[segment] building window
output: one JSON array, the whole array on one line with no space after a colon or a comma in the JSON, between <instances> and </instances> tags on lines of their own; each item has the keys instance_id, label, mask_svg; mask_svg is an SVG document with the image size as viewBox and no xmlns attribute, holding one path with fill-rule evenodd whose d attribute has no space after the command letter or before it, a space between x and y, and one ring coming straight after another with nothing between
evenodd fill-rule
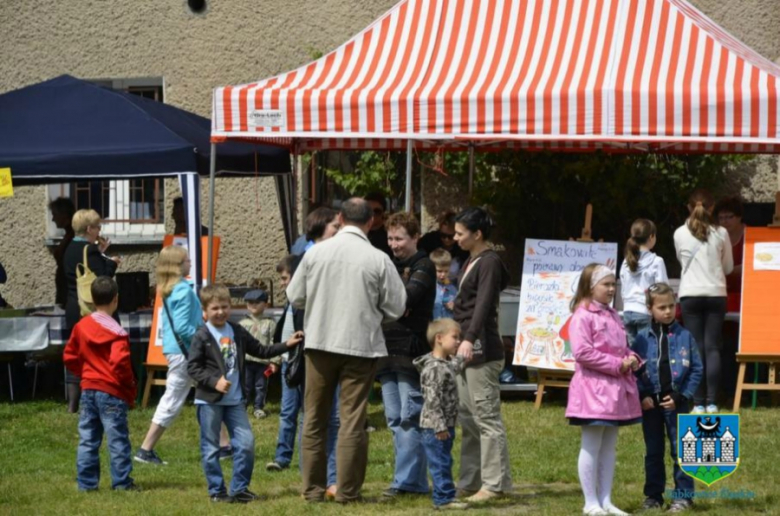
<instances>
[{"instance_id":1,"label":"building window","mask_svg":"<svg viewBox=\"0 0 780 516\"><path fill-rule=\"evenodd\" d=\"M107 181L81 181L68 184L49 185L48 192L49 198L68 197L72 199L77 209L93 209L99 213L104 220L102 232L110 237L115 237L116 241L160 238L165 234L164 193L164 180L160 178ZM163 102L163 83L161 78L141 78L114 80L100 79L92 81L102 86L124 91L141 96L148 99ZM61 236L54 225L49 223L49 237Z\"/></svg>"}]
</instances>

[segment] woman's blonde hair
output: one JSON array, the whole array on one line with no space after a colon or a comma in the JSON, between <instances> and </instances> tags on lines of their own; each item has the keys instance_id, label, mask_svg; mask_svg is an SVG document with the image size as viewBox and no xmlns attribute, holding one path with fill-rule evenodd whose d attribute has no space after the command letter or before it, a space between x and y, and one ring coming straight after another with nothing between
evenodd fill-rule
<instances>
[{"instance_id":1,"label":"woman's blonde hair","mask_svg":"<svg viewBox=\"0 0 780 516\"><path fill-rule=\"evenodd\" d=\"M711 216L711 212L714 206L714 199L711 193L706 190L698 189L693 192L689 198L688 205L690 212L690 216L687 222L687 226L694 237L702 242L706 242L708 238L710 228L713 223Z\"/></svg>"},{"instance_id":2,"label":"woman's blonde hair","mask_svg":"<svg viewBox=\"0 0 780 516\"><path fill-rule=\"evenodd\" d=\"M177 283L183 278L182 274L181 267L188 255L187 250L181 246L173 245L169 245L162 249L156 263L157 290L163 299L168 297Z\"/></svg>"},{"instance_id":3,"label":"woman's blonde hair","mask_svg":"<svg viewBox=\"0 0 780 516\"><path fill-rule=\"evenodd\" d=\"M85 236L88 226L95 226L101 223L101 217L95 210L89 209L82 209L75 212L73 216L71 225L75 234L79 236Z\"/></svg>"}]
</instances>

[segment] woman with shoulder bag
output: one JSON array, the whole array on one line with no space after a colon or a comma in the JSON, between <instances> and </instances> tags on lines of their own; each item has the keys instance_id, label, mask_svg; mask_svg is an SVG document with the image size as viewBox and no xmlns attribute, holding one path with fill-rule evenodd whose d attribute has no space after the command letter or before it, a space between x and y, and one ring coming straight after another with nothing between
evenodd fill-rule
<instances>
[{"instance_id":1,"label":"woman with shoulder bag","mask_svg":"<svg viewBox=\"0 0 780 516\"><path fill-rule=\"evenodd\" d=\"M65 306L65 326L68 334L84 314L83 305L87 308L91 301L91 294L89 299L79 299L79 280L81 276L90 276L94 278L100 276L113 277L121 261L119 257L108 258L104 253L109 245L109 241L100 237L102 225L100 216L95 210L77 210L72 218L71 224L75 235L68 245L63 254L62 261L67 289L67 294ZM80 379L66 370L66 385L68 397L68 411L72 413L78 412L80 392Z\"/></svg>"},{"instance_id":2,"label":"woman with shoulder bag","mask_svg":"<svg viewBox=\"0 0 780 516\"><path fill-rule=\"evenodd\" d=\"M382 386L382 395L387 423L393 434L395 458L394 477L390 486L384 493L385 498L407 494L428 493L427 464L419 421L423 401L419 373L411 361L427 352L426 333L428 325L433 317L433 307L436 296L436 269L424 250L418 250L417 245L421 235L420 226L414 215L407 213L396 213L387 220L388 243L394 255L393 261L406 287L407 298L406 313L402 318L383 327L388 356L380 359L377 368L377 376Z\"/></svg>"},{"instance_id":3,"label":"woman with shoulder bag","mask_svg":"<svg viewBox=\"0 0 780 516\"><path fill-rule=\"evenodd\" d=\"M179 246L172 245L164 248L159 255L156 266L157 291L163 302L162 320L163 338L163 353L168 364L168 368L165 392L160 400L152 420L150 428L141 446L133 458L139 462L157 465L166 464L154 451L154 447L165 431L177 417L182 409L192 384L187 372L187 356L191 340L197 330L203 323L203 313L200 301L193 289L193 283L184 278L190 272L191 262L187 250Z\"/></svg>"},{"instance_id":4,"label":"woman with shoulder bag","mask_svg":"<svg viewBox=\"0 0 780 516\"><path fill-rule=\"evenodd\" d=\"M489 248L487 243L494 225L492 219L484 209L471 206L456 216L455 238L461 248L469 252L470 256L461 270L458 283L459 291L454 303L454 318L462 327L462 340L458 352L466 361L465 367L458 377L459 417L462 429L461 464L458 488L461 496L468 496L467 502L483 502L507 493L512 489L511 468L508 452L506 431L501 414L499 375L504 367L504 351L498 328L498 308L501 291L509 284L509 273L497 253Z\"/></svg>"},{"instance_id":5,"label":"woman with shoulder bag","mask_svg":"<svg viewBox=\"0 0 780 516\"><path fill-rule=\"evenodd\" d=\"M674 240L677 257L682 267L679 294L683 321L697 343L704 366L704 376L694 396L694 407L691 413L718 413L716 401L721 372L721 353L722 331L727 309L727 287L726 276L732 272L733 266L732 248L728 232L724 228L714 224L712 218L714 200L711 194L704 190L696 190L691 195L688 202L689 217L684 225L675 231Z\"/></svg>"}]
</instances>

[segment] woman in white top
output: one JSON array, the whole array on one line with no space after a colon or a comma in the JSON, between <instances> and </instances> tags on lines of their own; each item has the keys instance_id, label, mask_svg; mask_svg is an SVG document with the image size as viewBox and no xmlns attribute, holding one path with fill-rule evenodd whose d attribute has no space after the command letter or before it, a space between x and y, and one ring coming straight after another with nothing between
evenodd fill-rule
<instances>
[{"instance_id":1,"label":"woman in white top","mask_svg":"<svg viewBox=\"0 0 780 516\"><path fill-rule=\"evenodd\" d=\"M714 200L711 194L704 190L696 190L691 194L688 204L690 215L685 224L675 231L674 240L677 257L682 267L679 295L684 323L698 344L705 368L705 375L695 394L693 413L717 413L716 397L720 379L721 367L720 350L723 324L727 307L726 275L731 274L733 267L732 248L728 233L724 228L714 225L712 219Z\"/></svg>"}]
</instances>

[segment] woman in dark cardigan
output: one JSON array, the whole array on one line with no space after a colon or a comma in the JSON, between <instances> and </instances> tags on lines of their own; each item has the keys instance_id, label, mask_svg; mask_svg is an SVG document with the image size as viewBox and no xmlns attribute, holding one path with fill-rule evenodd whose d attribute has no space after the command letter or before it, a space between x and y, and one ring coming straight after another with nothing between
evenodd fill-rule
<instances>
[{"instance_id":1,"label":"woman in dark cardigan","mask_svg":"<svg viewBox=\"0 0 780 516\"><path fill-rule=\"evenodd\" d=\"M382 394L387 424L393 435L395 461L393 482L382 496L389 497L408 494L420 494L429 492L427 463L419 421L422 405L422 397L419 373L411 361L429 351L426 339L427 327L433 316L433 307L436 296L436 269L424 250L417 250L421 227L412 213L402 212L391 216L386 224L389 245L394 256L393 261L404 283L407 295L406 314L396 322L383 325L388 356L379 359L376 375L382 386Z\"/></svg>"},{"instance_id":2,"label":"woman in dark cardigan","mask_svg":"<svg viewBox=\"0 0 780 516\"><path fill-rule=\"evenodd\" d=\"M461 212L455 219L455 239L461 248L471 254L458 275L459 292L454 305L454 318L461 326L461 343L457 354L467 360L466 369L458 376L459 418L462 428L461 465L458 489L461 495L472 495L466 501L481 502L505 494L512 489L511 471L507 445L507 437L501 414L499 376L504 367L504 351L498 328L498 310L500 293L509 283L508 271L499 257L487 244L494 223L484 209L472 207Z\"/></svg>"},{"instance_id":3,"label":"woman in dark cardigan","mask_svg":"<svg viewBox=\"0 0 780 516\"><path fill-rule=\"evenodd\" d=\"M67 287L66 314L66 329L68 334L81 317L78 301L76 277L77 266L84 262L84 249L87 245L87 265L96 276L106 276L113 277L120 262L119 257L109 258L103 254L108 246L108 241L100 239L101 223L101 216L95 210L78 210L73 216L72 225L75 236L66 249L63 258L63 264ZM80 392L79 378L67 372L66 377L66 384L68 396L68 411L72 413L78 412Z\"/></svg>"}]
</instances>

